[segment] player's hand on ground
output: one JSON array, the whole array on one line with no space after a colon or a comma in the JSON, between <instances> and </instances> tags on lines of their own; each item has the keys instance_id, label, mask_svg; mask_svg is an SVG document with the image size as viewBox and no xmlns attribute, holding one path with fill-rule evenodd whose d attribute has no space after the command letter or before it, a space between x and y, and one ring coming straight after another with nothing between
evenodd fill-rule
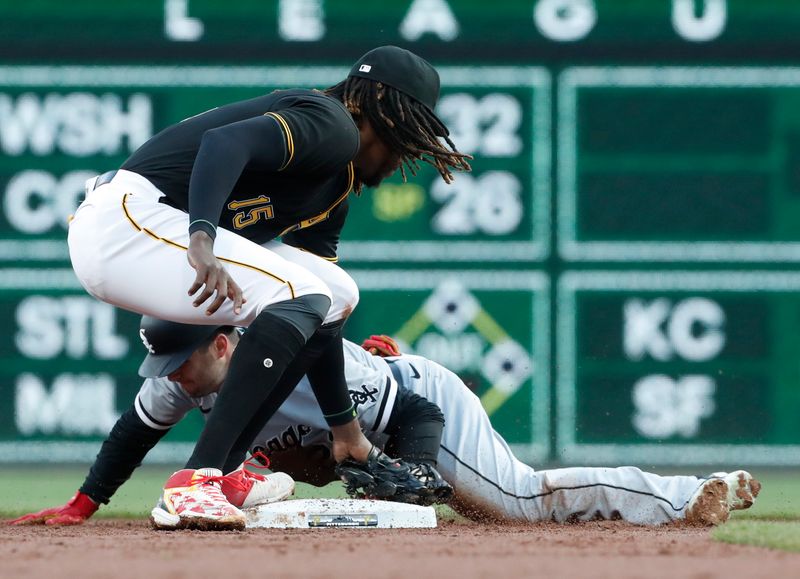
<instances>
[{"instance_id":1,"label":"player's hand on ground","mask_svg":"<svg viewBox=\"0 0 800 579\"><path fill-rule=\"evenodd\" d=\"M368 339L364 340L361 347L370 353L370 354L382 357L391 357L401 355L398 344L390 337L386 335L371 335Z\"/></svg>"},{"instance_id":2,"label":"player's hand on ground","mask_svg":"<svg viewBox=\"0 0 800 579\"><path fill-rule=\"evenodd\" d=\"M228 298L232 300L234 314L240 314L242 305L246 300L241 289L225 268L223 264L213 253L213 239L206 233L202 231L197 231L191 234L189 246L187 254L190 265L195 269L197 274L194 282L187 293L195 298L192 305L198 307L205 303L216 293L216 296L206 309L206 315L213 315Z\"/></svg>"},{"instance_id":3,"label":"player's hand on ground","mask_svg":"<svg viewBox=\"0 0 800 579\"><path fill-rule=\"evenodd\" d=\"M11 525L26 525L43 524L52 526L61 525L74 525L81 524L93 515L98 509L99 505L93 501L86 495L78 491L75 496L67 503L61 506L42 510L38 512L27 514L7 522Z\"/></svg>"}]
</instances>

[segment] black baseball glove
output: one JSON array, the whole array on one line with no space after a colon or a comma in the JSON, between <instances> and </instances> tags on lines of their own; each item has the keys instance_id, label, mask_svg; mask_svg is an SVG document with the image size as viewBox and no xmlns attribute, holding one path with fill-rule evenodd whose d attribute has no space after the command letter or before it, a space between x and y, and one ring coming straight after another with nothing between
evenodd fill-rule
<instances>
[{"instance_id":1,"label":"black baseball glove","mask_svg":"<svg viewBox=\"0 0 800 579\"><path fill-rule=\"evenodd\" d=\"M396 459L392 459L375 447L373 447L365 464L351 460L342 461L335 468L335 472L342 480L349 495L355 498L377 499L424 505L447 502L453 495L453 489L432 466L423 463L419 464L409 463Z\"/></svg>"}]
</instances>

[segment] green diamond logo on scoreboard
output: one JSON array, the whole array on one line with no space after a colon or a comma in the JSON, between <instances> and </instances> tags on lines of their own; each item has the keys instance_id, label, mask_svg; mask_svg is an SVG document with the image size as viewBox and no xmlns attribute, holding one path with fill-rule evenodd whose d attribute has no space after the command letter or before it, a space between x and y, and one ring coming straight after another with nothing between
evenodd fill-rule
<instances>
[{"instance_id":1,"label":"green diamond logo on scoreboard","mask_svg":"<svg viewBox=\"0 0 800 579\"><path fill-rule=\"evenodd\" d=\"M528 379L534 372L534 362L520 343L509 336L477 299L461 282L454 278L445 280L431 293L422 306L394 335L409 352L422 336L435 329L447 338L466 334L482 337L487 348L479 360L480 375L488 382L488 389L481 394L481 403L491 417Z\"/></svg>"},{"instance_id":2,"label":"green diamond logo on scoreboard","mask_svg":"<svg viewBox=\"0 0 800 579\"><path fill-rule=\"evenodd\" d=\"M402 352L421 355L440 363L457 374L478 395L494 426L525 460L539 460L547 456L549 436L549 357L547 280L542 274L513 272L412 271L374 272L351 271L361 290L361 299L347 326L348 337L357 342L372 334L388 334L398 341Z\"/></svg>"}]
</instances>

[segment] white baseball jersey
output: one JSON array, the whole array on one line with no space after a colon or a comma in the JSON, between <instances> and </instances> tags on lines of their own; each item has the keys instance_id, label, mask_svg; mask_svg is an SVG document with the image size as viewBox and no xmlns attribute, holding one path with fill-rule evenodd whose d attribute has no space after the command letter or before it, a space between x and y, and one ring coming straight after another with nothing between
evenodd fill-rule
<instances>
[{"instance_id":1,"label":"white baseball jersey","mask_svg":"<svg viewBox=\"0 0 800 579\"><path fill-rule=\"evenodd\" d=\"M387 364L378 358L372 356L356 345L345 341L345 373L351 398L359 414L359 420L366 435L375 443L386 442L383 433L393 409L398 387ZM268 453L287 450L294 446L330 445L330 432L316 401L308 379L304 377L267 425L256 438L256 442L265 447ZM191 409L198 408L205 415L212 409L217 393L198 398L190 397L178 384L163 377L145 380L134 402L137 413L144 423L155 429L167 429L179 422ZM369 364L374 357L377 363Z\"/></svg>"},{"instance_id":2,"label":"white baseball jersey","mask_svg":"<svg viewBox=\"0 0 800 579\"><path fill-rule=\"evenodd\" d=\"M439 406L446 418L437 469L456 491L456 508L468 512L488 514L496 518L523 521L554 520L558 521L620 518L636 524L659 524L684 518L687 505L704 480L693 476L660 476L632 467L604 468L571 468L537 471L516 459L507 444L493 428L479 400L456 375L440 365L423 357L408 355L392 358L372 356L355 344L345 341L345 372L351 397L358 407L362 430L373 443L382 447L387 437L383 432L392 410L398 387L409 389ZM307 380L303 379L253 443L272 451L286 450L298 445L330 445L329 432ZM161 378L146 381L136 399L136 409L141 419L154 428L169 428L195 406L207 413L213 404L215 394L198 399L189 398L178 384Z\"/></svg>"}]
</instances>

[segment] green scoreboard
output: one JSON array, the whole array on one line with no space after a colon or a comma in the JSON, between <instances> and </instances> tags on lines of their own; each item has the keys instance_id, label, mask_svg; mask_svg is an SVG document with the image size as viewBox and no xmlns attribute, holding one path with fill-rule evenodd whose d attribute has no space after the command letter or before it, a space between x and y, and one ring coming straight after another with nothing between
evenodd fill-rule
<instances>
[{"instance_id":1,"label":"green scoreboard","mask_svg":"<svg viewBox=\"0 0 800 579\"><path fill-rule=\"evenodd\" d=\"M442 92L437 109L460 150L473 155L473 170L447 187L430 167L404 184L397 176L353 199L340 250L341 264L358 282L362 298L346 329L355 342L375 332L393 335L407 352L425 355L451 368L478 395L496 427L522 459L531 463L792 465L800 463L800 209L800 4L787 0L510 0L489 6L481 0L414 0L374 3L344 0L149 1L0 2L0 317L6 330L0 342L0 461L90 461L117 416L130 405L141 381L135 375L142 353L136 316L96 301L82 291L70 268L65 239L69 216L79 202L86 178L119 166L138 146L164 127L215 106L286 87L326 88L342 79L354 59L378 44L398 44L426 56L441 72ZM180 461L186 458L203 420L193 415L154 450L151 460Z\"/></svg>"},{"instance_id":2,"label":"green scoreboard","mask_svg":"<svg viewBox=\"0 0 800 579\"><path fill-rule=\"evenodd\" d=\"M559 250L564 258L589 261L798 262L800 253L800 69L779 67L667 67L572 68L559 75L558 161Z\"/></svg>"},{"instance_id":3,"label":"green scoreboard","mask_svg":"<svg viewBox=\"0 0 800 579\"><path fill-rule=\"evenodd\" d=\"M686 463L742 461L787 465L796 464L800 426L797 415L800 393L796 386L800 377L800 342L794 337L800 317L800 275L796 272L702 271L595 271L566 273L560 277L557 293L558 326L557 335L558 374L556 385L559 451L567 462L609 462L613 461Z\"/></svg>"}]
</instances>

